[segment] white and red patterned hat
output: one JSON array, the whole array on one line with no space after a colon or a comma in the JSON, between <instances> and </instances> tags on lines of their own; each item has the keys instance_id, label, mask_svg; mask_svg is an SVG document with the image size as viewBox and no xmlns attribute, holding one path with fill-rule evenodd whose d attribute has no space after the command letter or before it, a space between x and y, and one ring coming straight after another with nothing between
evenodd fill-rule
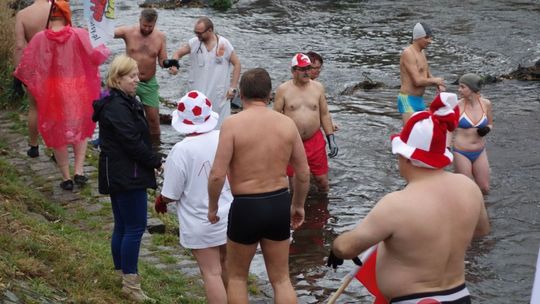
<instances>
[{"instance_id":1,"label":"white and red patterned hat","mask_svg":"<svg viewBox=\"0 0 540 304\"><path fill-rule=\"evenodd\" d=\"M217 113L212 111L212 106L211 102L203 93L194 90L189 92L178 101L177 109L173 111L171 124L175 130L183 134L200 133L205 133L214 129L217 124L219 116Z\"/></svg>"},{"instance_id":2,"label":"white and red patterned hat","mask_svg":"<svg viewBox=\"0 0 540 304\"><path fill-rule=\"evenodd\" d=\"M300 68L304 67L311 66L311 61L308 56L302 53L296 53L292 59L291 63L291 67L300 67Z\"/></svg>"},{"instance_id":3,"label":"white and red patterned hat","mask_svg":"<svg viewBox=\"0 0 540 304\"><path fill-rule=\"evenodd\" d=\"M412 164L416 166L437 169L443 168L451 163L453 159L453 155L447 148L446 144L447 132L452 131L457 127L459 115L458 100L456 94L443 92L436 96L430 106L429 111L422 111L414 113L404 126L400 134L396 134L391 136L393 154L398 154L410 160Z\"/></svg>"}]
</instances>

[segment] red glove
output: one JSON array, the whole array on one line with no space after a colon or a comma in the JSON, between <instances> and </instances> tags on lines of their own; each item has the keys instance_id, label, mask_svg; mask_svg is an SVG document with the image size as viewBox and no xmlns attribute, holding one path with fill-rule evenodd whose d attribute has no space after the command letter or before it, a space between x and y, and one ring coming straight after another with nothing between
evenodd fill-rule
<instances>
[{"instance_id":1,"label":"red glove","mask_svg":"<svg viewBox=\"0 0 540 304\"><path fill-rule=\"evenodd\" d=\"M163 214L167 212L167 203L163 201L163 198L161 194L155 198L155 205L154 207L156 212L159 213L163 213Z\"/></svg>"}]
</instances>

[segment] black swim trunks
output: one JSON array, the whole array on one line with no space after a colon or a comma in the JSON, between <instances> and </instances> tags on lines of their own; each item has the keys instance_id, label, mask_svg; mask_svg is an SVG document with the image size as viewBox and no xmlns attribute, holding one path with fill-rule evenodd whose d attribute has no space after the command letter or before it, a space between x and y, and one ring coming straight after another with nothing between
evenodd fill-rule
<instances>
[{"instance_id":1,"label":"black swim trunks","mask_svg":"<svg viewBox=\"0 0 540 304\"><path fill-rule=\"evenodd\" d=\"M229 211L227 235L229 239L235 242L247 245L254 244L264 238L275 241L282 241L290 238L290 215L291 197L287 188L275 191L266 193L243 195L235 195Z\"/></svg>"},{"instance_id":2,"label":"black swim trunks","mask_svg":"<svg viewBox=\"0 0 540 304\"><path fill-rule=\"evenodd\" d=\"M465 284L462 284L458 286L447 290L437 291L418 293L391 299L390 304L408 304L433 303L456 304L471 304L471 298L468 290Z\"/></svg>"}]
</instances>

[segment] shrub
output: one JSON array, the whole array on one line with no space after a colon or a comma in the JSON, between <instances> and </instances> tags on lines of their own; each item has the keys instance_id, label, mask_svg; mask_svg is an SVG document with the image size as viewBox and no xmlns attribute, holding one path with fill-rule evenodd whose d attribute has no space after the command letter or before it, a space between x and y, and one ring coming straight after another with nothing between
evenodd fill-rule
<instances>
[{"instance_id":1,"label":"shrub","mask_svg":"<svg viewBox=\"0 0 540 304\"><path fill-rule=\"evenodd\" d=\"M224 10L229 9L232 5L232 1L230 0L211 0L210 2L210 6L215 9L220 10Z\"/></svg>"},{"instance_id":2,"label":"shrub","mask_svg":"<svg viewBox=\"0 0 540 304\"><path fill-rule=\"evenodd\" d=\"M14 16L15 12L9 7L9 3L6 1L0 1L0 41L3 41L0 45L0 69L0 108L4 108L11 104L14 104L20 100L15 101L12 95L11 85L12 85L13 60L13 55L15 43L14 33L15 25L15 18Z\"/></svg>"}]
</instances>

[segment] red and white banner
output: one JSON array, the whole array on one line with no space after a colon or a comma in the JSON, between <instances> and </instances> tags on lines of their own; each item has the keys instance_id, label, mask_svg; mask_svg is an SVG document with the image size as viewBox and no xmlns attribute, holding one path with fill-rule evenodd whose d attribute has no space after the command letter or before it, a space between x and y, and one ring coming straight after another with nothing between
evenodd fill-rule
<instances>
[{"instance_id":1,"label":"red and white banner","mask_svg":"<svg viewBox=\"0 0 540 304\"><path fill-rule=\"evenodd\" d=\"M91 42L93 47L96 47L109 41L114 38L115 18L115 0L84 0L84 16L87 22Z\"/></svg>"},{"instance_id":2,"label":"red and white banner","mask_svg":"<svg viewBox=\"0 0 540 304\"><path fill-rule=\"evenodd\" d=\"M388 303L385 298L380 291L377 285L376 276L376 269L377 245L371 247L363 253L360 259L362 261L362 265L359 269L355 276L364 286L375 298L374 304L386 304Z\"/></svg>"}]
</instances>

